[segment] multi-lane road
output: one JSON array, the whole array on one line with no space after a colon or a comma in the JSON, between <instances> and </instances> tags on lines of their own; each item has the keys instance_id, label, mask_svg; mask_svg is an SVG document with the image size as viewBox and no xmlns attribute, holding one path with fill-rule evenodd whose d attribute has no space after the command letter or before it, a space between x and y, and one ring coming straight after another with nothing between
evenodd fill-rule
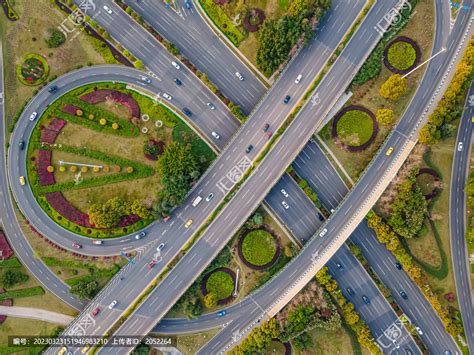
<instances>
[{"instance_id":1,"label":"multi-lane road","mask_svg":"<svg viewBox=\"0 0 474 355\"><path fill-rule=\"evenodd\" d=\"M468 177L469 172L472 142L472 127L474 119L474 80L470 86L464 109L459 126L457 138L454 150L450 191L450 217L451 251L454 275L458 301L463 322L464 330L468 343L469 348L474 352L474 314L472 286L470 276L471 266L467 255L466 232L466 195L464 191Z\"/></svg>"}]
</instances>

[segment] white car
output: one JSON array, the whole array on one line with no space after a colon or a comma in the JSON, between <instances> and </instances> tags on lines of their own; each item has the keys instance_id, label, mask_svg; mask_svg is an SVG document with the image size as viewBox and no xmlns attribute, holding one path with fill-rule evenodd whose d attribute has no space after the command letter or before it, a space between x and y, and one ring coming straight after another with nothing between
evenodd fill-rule
<instances>
[{"instance_id":1,"label":"white car","mask_svg":"<svg viewBox=\"0 0 474 355\"><path fill-rule=\"evenodd\" d=\"M103 242L102 240L93 240L92 243L96 245L100 245L104 243Z\"/></svg>"},{"instance_id":2,"label":"white car","mask_svg":"<svg viewBox=\"0 0 474 355\"><path fill-rule=\"evenodd\" d=\"M294 84L295 82L295 84L299 84L299 82L300 82L302 78L302 74L299 74L295 80Z\"/></svg>"},{"instance_id":3,"label":"white car","mask_svg":"<svg viewBox=\"0 0 474 355\"><path fill-rule=\"evenodd\" d=\"M423 335L423 332L420 327L416 326L415 328L419 335Z\"/></svg>"},{"instance_id":4,"label":"white car","mask_svg":"<svg viewBox=\"0 0 474 355\"><path fill-rule=\"evenodd\" d=\"M461 142L458 143L458 148L457 149L458 151L462 151L463 149L463 143Z\"/></svg>"},{"instance_id":5,"label":"white car","mask_svg":"<svg viewBox=\"0 0 474 355\"><path fill-rule=\"evenodd\" d=\"M37 112L33 112L30 116L29 119L30 121L34 121L35 120L37 116Z\"/></svg>"},{"instance_id":6,"label":"white car","mask_svg":"<svg viewBox=\"0 0 474 355\"><path fill-rule=\"evenodd\" d=\"M174 61L172 61L172 65L177 69L179 70L180 69L180 65Z\"/></svg>"},{"instance_id":7,"label":"white car","mask_svg":"<svg viewBox=\"0 0 474 355\"><path fill-rule=\"evenodd\" d=\"M214 193L210 193L206 198L206 202L210 202L214 196Z\"/></svg>"},{"instance_id":8,"label":"white car","mask_svg":"<svg viewBox=\"0 0 474 355\"><path fill-rule=\"evenodd\" d=\"M220 139L220 137L217 133L213 131L212 133L211 133L214 138L218 140Z\"/></svg>"},{"instance_id":9,"label":"white car","mask_svg":"<svg viewBox=\"0 0 474 355\"><path fill-rule=\"evenodd\" d=\"M211 110L215 110L215 106L210 102L208 102L207 105Z\"/></svg>"},{"instance_id":10,"label":"white car","mask_svg":"<svg viewBox=\"0 0 474 355\"><path fill-rule=\"evenodd\" d=\"M238 80L243 81L244 79L242 75L238 72L235 73L235 75L240 79Z\"/></svg>"},{"instance_id":11,"label":"white car","mask_svg":"<svg viewBox=\"0 0 474 355\"><path fill-rule=\"evenodd\" d=\"M152 83L151 82L151 79L147 78L149 77L143 76L142 77L142 81L143 81L148 84Z\"/></svg>"},{"instance_id":12,"label":"white car","mask_svg":"<svg viewBox=\"0 0 474 355\"><path fill-rule=\"evenodd\" d=\"M280 191L284 196L288 198L289 196L285 189L281 189Z\"/></svg>"},{"instance_id":13,"label":"white car","mask_svg":"<svg viewBox=\"0 0 474 355\"><path fill-rule=\"evenodd\" d=\"M165 93L164 92L162 96L167 100L170 101L172 100L172 96L168 95L170 94Z\"/></svg>"},{"instance_id":14,"label":"white car","mask_svg":"<svg viewBox=\"0 0 474 355\"><path fill-rule=\"evenodd\" d=\"M325 234L326 236L327 230L325 227L321 233L320 231L319 237L322 237L320 238L324 237Z\"/></svg>"},{"instance_id":15,"label":"white car","mask_svg":"<svg viewBox=\"0 0 474 355\"><path fill-rule=\"evenodd\" d=\"M108 6L104 5L103 7L105 11L109 14L110 14L114 13L112 11Z\"/></svg>"},{"instance_id":16,"label":"white car","mask_svg":"<svg viewBox=\"0 0 474 355\"><path fill-rule=\"evenodd\" d=\"M155 250L160 251L165 247L165 243L161 243L157 248L157 249Z\"/></svg>"},{"instance_id":17,"label":"white car","mask_svg":"<svg viewBox=\"0 0 474 355\"><path fill-rule=\"evenodd\" d=\"M112 302L108 307L109 309L113 309L116 305L118 303L117 300L113 300Z\"/></svg>"},{"instance_id":18,"label":"white car","mask_svg":"<svg viewBox=\"0 0 474 355\"><path fill-rule=\"evenodd\" d=\"M285 209L289 209L289 205L285 202L287 201L282 201L281 203Z\"/></svg>"}]
</instances>

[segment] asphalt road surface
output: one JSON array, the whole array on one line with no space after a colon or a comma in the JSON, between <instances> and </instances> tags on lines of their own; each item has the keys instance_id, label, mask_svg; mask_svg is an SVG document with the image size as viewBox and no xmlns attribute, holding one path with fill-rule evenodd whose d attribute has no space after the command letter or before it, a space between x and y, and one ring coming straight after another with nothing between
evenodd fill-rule
<instances>
[{"instance_id":1,"label":"asphalt road surface","mask_svg":"<svg viewBox=\"0 0 474 355\"><path fill-rule=\"evenodd\" d=\"M314 128L318 124L313 117L324 118L334 103L359 69L365 59L377 42L379 34L370 31L396 2L376 3L361 26L326 76L319 85L318 92L322 103L314 108L311 104L304 106L300 113L289 126L283 136L276 142L274 147L260 163L258 168L248 179L222 211L219 217L212 223L193 247L158 285L141 305L119 328L116 332L122 334L145 334L152 329L157 319L161 319L205 267L209 261L213 259L239 226L245 221L250 213L260 202L309 139ZM255 142L255 132L261 137L254 148L257 152L261 150L262 133L252 129L255 124L254 120L260 111L250 118L230 144L217 160L214 166L230 159L228 152L233 153L240 146L243 151L249 142ZM274 119L281 115L288 115L288 108L280 103L271 106L266 113L267 120ZM298 56L273 89L287 79L297 60L304 57ZM214 170L212 166L203 178L213 177ZM296 86L292 83L298 99L301 86ZM106 353L114 350L109 346L100 351ZM233 165L241 161L241 154L234 160ZM243 142L242 135L249 135L250 139ZM357 11L349 11L345 8L346 13L355 14ZM290 77L292 82L296 76L294 72ZM318 37L306 48L310 49ZM270 101L276 95L267 95ZM257 153L250 153L249 157L254 157ZM270 127L275 127L274 122L270 122ZM265 100L261 105L266 108ZM204 221L199 220L197 226ZM272 299L273 294L266 298ZM298 71L303 70L299 66Z\"/></svg>"},{"instance_id":2,"label":"asphalt road surface","mask_svg":"<svg viewBox=\"0 0 474 355\"><path fill-rule=\"evenodd\" d=\"M210 80L230 99L241 106L244 112L248 114L256 105L258 101L266 91L266 87L228 47L209 27L196 8L195 4L191 5L191 9L185 8L183 0L178 0L177 3L180 8L178 13L171 9L165 7L163 2L148 0L142 0L138 2L133 0L126 0L125 3L131 7L158 32L165 38L177 46L182 54L187 58L201 71L207 74ZM235 75L236 71L243 75L244 81L240 82ZM111 1L103 1L108 3Z\"/></svg>"},{"instance_id":3,"label":"asphalt road surface","mask_svg":"<svg viewBox=\"0 0 474 355\"><path fill-rule=\"evenodd\" d=\"M149 234L150 245L140 251L135 264L125 268L120 272L125 278L122 283L115 283L116 279L111 282L71 326L67 329L68 333L76 334L80 331L86 334L101 334L107 330L128 306L155 277L157 272L175 256L180 248L223 198L224 194L218 192L210 203L205 203L199 208L190 207L192 201L198 193L205 196L211 192L216 192L216 186L227 172L239 162L245 165L247 157L244 153L249 141L254 143L254 150L247 156L250 160L257 156L257 152L262 150L266 143L260 130L261 123L256 127L257 122L266 122L262 117L267 117L267 121L274 130L281 124L305 89L310 83L310 78L314 78L332 53L327 48L335 49L364 3L351 1L342 8L329 14L324 23L330 28L336 27L342 30L332 31L322 31L289 66L264 101L260 103L254 114L240 130L238 134L226 148L222 154L204 176L184 205L174 215L172 222L160 228L161 234L156 227ZM161 262L153 269L149 269L145 266L153 257L155 253L154 248L163 240L167 240L167 245L161 256ZM98 319L90 321L89 312L95 307L105 308L115 298L119 302L113 310L105 310ZM283 104L282 100L290 86L294 95L294 101L287 105ZM208 255L197 253L196 263L206 263L210 259ZM293 83L295 78L302 71L306 76L299 85ZM184 223L190 219L194 221L189 229L184 228ZM206 242L204 249L211 251ZM347 10L351 13L353 17L347 17ZM167 238L166 233L174 238ZM154 320L149 329L155 324ZM179 297L174 294L173 299ZM129 282L133 287L127 286Z\"/></svg>"},{"instance_id":4,"label":"asphalt road surface","mask_svg":"<svg viewBox=\"0 0 474 355\"><path fill-rule=\"evenodd\" d=\"M3 62L2 45L0 41L0 91L1 95L0 102L0 164L3 170L0 174L0 199L1 203L0 210L0 221L10 244L23 265L40 281L43 286L61 299L70 306L76 309L80 309L85 306L85 302L79 300L68 293L69 287L60 279L39 259L33 256L35 253L28 241L24 236L17 219L9 186L7 168L5 147L7 146L6 141L6 123L4 101L9 94L8 92L4 92L4 82L3 73L4 73Z\"/></svg>"},{"instance_id":5,"label":"asphalt road surface","mask_svg":"<svg viewBox=\"0 0 474 355\"><path fill-rule=\"evenodd\" d=\"M450 191L450 219L451 251L456 289L465 333L471 353L474 353L474 313L472 288L470 276L471 266L467 255L466 232L466 193L464 192L469 173L470 159L472 144L472 128L474 117L474 80L470 87L465 106L458 129L458 134L454 150L454 155Z\"/></svg>"}]
</instances>

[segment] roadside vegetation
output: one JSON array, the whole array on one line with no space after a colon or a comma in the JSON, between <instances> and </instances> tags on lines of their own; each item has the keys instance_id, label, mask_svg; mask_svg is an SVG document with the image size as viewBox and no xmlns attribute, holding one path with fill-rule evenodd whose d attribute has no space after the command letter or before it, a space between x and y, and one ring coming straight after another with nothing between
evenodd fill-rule
<instances>
[{"instance_id":1,"label":"roadside vegetation","mask_svg":"<svg viewBox=\"0 0 474 355\"><path fill-rule=\"evenodd\" d=\"M214 154L185 123L164 106L127 88L125 84L101 83L77 88L55 101L38 120L28 147L28 176L30 185L39 203L52 219L63 227L77 233L94 238L115 237L141 229L154 219L167 216L174 207L180 204L191 186L214 158ZM114 144L104 144L113 138Z\"/></svg>"},{"instance_id":2,"label":"roadside vegetation","mask_svg":"<svg viewBox=\"0 0 474 355\"><path fill-rule=\"evenodd\" d=\"M378 131L372 142L362 149L349 149L341 142L340 138L335 138L333 132L333 119L326 124L319 133L320 136L342 165L352 179L356 181L399 119L407 106L416 90L425 69L422 67L409 75L405 80L401 78L402 74L390 70L384 63L384 52L397 43L402 43L399 38L408 38L419 46L420 56L414 61L421 62L429 58L431 51L433 33L434 14L433 3L428 0L415 0L410 2L412 10L411 14L408 10L403 11L400 20L386 32L382 39L366 61L355 78L351 86L352 96L344 106L343 110L350 106L362 106L375 115L378 126ZM363 138L369 136L374 127L361 117L342 132L343 139L350 142L361 142ZM391 60L394 66L400 63L410 63L413 59L412 50L391 50Z\"/></svg>"},{"instance_id":3,"label":"roadside vegetation","mask_svg":"<svg viewBox=\"0 0 474 355\"><path fill-rule=\"evenodd\" d=\"M200 0L200 4L210 19L230 41L269 78L296 51L296 47L301 45L312 37L315 29L321 18L331 6L331 0L293 0L292 2L273 0L262 1L250 0L243 2L230 2L226 0L213 1L209 0Z\"/></svg>"},{"instance_id":4,"label":"roadside vegetation","mask_svg":"<svg viewBox=\"0 0 474 355\"><path fill-rule=\"evenodd\" d=\"M196 281L181 298L167 315L167 317L186 317L190 318L197 317L205 312L212 312L223 306L240 301L252 291L261 286L285 265L295 253L293 246L279 226L261 207L246 223L199 277ZM248 235L252 236L246 243L246 250L253 256L265 256L265 261L270 260L270 262L262 263L262 258L257 258L255 266L242 258L243 254L239 247L240 241ZM275 260L273 252L271 259L268 252L275 243L275 239L283 251ZM233 296L236 280L238 287L237 297ZM269 247L263 254L256 248Z\"/></svg>"}]
</instances>

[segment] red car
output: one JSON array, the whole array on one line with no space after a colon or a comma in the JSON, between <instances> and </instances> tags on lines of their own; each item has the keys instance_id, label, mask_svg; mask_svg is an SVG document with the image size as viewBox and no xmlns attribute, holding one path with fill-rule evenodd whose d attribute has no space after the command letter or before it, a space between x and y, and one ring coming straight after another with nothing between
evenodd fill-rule
<instances>
[{"instance_id":1,"label":"red car","mask_svg":"<svg viewBox=\"0 0 474 355\"><path fill-rule=\"evenodd\" d=\"M73 243L72 246L77 249L83 248L82 247L82 245L75 243Z\"/></svg>"},{"instance_id":2,"label":"red car","mask_svg":"<svg viewBox=\"0 0 474 355\"><path fill-rule=\"evenodd\" d=\"M152 260L151 262L147 264L147 266L149 269L153 268L153 266L157 263L156 260Z\"/></svg>"},{"instance_id":3,"label":"red car","mask_svg":"<svg viewBox=\"0 0 474 355\"><path fill-rule=\"evenodd\" d=\"M100 312L100 309L99 308L95 308L91 313L91 316L94 317Z\"/></svg>"},{"instance_id":4,"label":"red car","mask_svg":"<svg viewBox=\"0 0 474 355\"><path fill-rule=\"evenodd\" d=\"M266 133L265 136L265 137L267 140L271 138L272 136L272 132L270 131Z\"/></svg>"},{"instance_id":5,"label":"red car","mask_svg":"<svg viewBox=\"0 0 474 355\"><path fill-rule=\"evenodd\" d=\"M165 222L169 221L172 217L171 215L167 216L163 219L163 222Z\"/></svg>"}]
</instances>

